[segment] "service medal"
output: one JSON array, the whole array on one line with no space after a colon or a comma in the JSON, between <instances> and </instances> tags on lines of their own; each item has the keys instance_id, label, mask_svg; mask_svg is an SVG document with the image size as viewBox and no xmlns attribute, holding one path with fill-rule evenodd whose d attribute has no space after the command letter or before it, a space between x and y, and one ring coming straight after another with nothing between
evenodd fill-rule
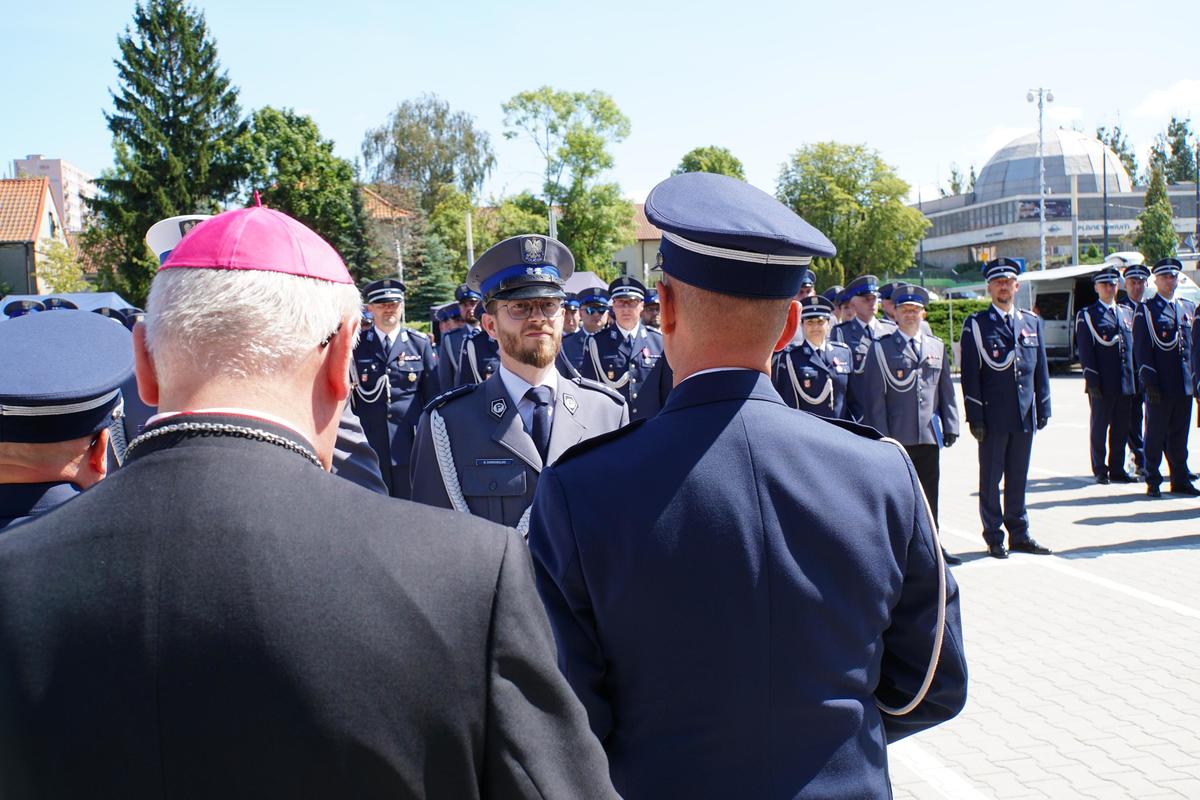
<instances>
[{"instance_id":1,"label":"service medal","mask_svg":"<svg viewBox=\"0 0 1200 800\"><path fill-rule=\"evenodd\" d=\"M408 372L408 380L411 384L411 382L415 382L417 378L416 373L414 373L410 372L409 374Z\"/></svg>"},{"instance_id":2,"label":"service medal","mask_svg":"<svg viewBox=\"0 0 1200 800\"><path fill-rule=\"evenodd\" d=\"M607 372L607 378L610 380L615 380L615 373L612 369Z\"/></svg>"},{"instance_id":3,"label":"service medal","mask_svg":"<svg viewBox=\"0 0 1200 800\"><path fill-rule=\"evenodd\" d=\"M807 389L811 388L811 379L805 379L804 382L804 388Z\"/></svg>"},{"instance_id":4,"label":"service medal","mask_svg":"<svg viewBox=\"0 0 1200 800\"><path fill-rule=\"evenodd\" d=\"M897 369L896 372L896 376L898 379L903 378L903 369Z\"/></svg>"},{"instance_id":5,"label":"service medal","mask_svg":"<svg viewBox=\"0 0 1200 800\"><path fill-rule=\"evenodd\" d=\"M368 379L368 375L367 373L363 373L361 377L361 382L365 383Z\"/></svg>"}]
</instances>

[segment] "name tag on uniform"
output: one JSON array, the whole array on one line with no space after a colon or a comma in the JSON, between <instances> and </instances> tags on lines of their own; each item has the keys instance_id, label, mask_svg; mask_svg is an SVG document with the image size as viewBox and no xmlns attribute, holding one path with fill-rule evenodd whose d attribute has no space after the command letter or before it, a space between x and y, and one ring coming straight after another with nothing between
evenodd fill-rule
<instances>
[{"instance_id":1,"label":"name tag on uniform","mask_svg":"<svg viewBox=\"0 0 1200 800\"><path fill-rule=\"evenodd\" d=\"M510 458L480 458L475 460L475 464L477 467L484 466L505 466L513 464L514 459Z\"/></svg>"},{"instance_id":2,"label":"name tag on uniform","mask_svg":"<svg viewBox=\"0 0 1200 800\"><path fill-rule=\"evenodd\" d=\"M1023 332L1021 338L1022 345L1036 345L1038 342L1038 337L1036 332Z\"/></svg>"}]
</instances>

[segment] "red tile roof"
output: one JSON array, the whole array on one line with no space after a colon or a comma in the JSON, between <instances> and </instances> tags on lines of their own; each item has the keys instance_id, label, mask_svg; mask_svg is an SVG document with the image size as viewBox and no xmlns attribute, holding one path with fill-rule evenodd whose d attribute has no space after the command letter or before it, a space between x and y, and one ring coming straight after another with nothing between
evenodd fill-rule
<instances>
[{"instance_id":1,"label":"red tile roof","mask_svg":"<svg viewBox=\"0 0 1200 800\"><path fill-rule=\"evenodd\" d=\"M662 238L660 230L649 222L645 214L644 208L644 204L635 204L634 218L635 224L635 238L639 241L656 241Z\"/></svg>"},{"instance_id":2,"label":"red tile roof","mask_svg":"<svg viewBox=\"0 0 1200 800\"><path fill-rule=\"evenodd\" d=\"M389 222L409 217L410 213L394 203L390 202L378 193L365 186L360 187L363 197L365 211L371 219Z\"/></svg>"},{"instance_id":3,"label":"red tile roof","mask_svg":"<svg viewBox=\"0 0 1200 800\"><path fill-rule=\"evenodd\" d=\"M36 240L42 219L45 201L49 194L49 179L45 177L33 178L0 179L0 242L31 242Z\"/></svg>"}]
</instances>

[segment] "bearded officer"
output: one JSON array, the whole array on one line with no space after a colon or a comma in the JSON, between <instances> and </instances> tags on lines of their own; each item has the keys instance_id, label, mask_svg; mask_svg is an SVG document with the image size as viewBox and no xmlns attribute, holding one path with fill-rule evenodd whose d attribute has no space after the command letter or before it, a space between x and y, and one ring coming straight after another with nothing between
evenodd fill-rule
<instances>
[{"instance_id":1,"label":"bearded officer","mask_svg":"<svg viewBox=\"0 0 1200 800\"><path fill-rule=\"evenodd\" d=\"M463 344L470 335L479 330L479 321L477 309L481 297L465 283L459 285L455 291L455 301L458 307L461 325L454 330L448 332L439 345L438 385L443 390L448 390L466 382L461 377L460 366Z\"/></svg>"},{"instance_id":2,"label":"bearded officer","mask_svg":"<svg viewBox=\"0 0 1200 800\"><path fill-rule=\"evenodd\" d=\"M662 333L642 325L641 318L646 290L642 283L629 276L622 276L611 283L607 289L612 303L613 324L588 341L580 373L585 378L599 382L621 393L628 404L631 421L650 417L658 412L671 389L673 380L669 365L663 355Z\"/></svg>"},{"instance_id":3,"label":"bearded officer","mask_svg":"<svg viewBox=\"0 0 1200 800\"><path fill-rule=\"evenodd\" d=\"M1090 407L1090 456L1093 475L1098 483L1131 483L1135 480L1125 472L1124 459L1125 445L1129 432L1130 408L1136 388L1133 360L1133 310L1117 303L1116 297L1121 277L1116 267L1107 267L1093 274L1093 283L1099 299L1077 313L1075 337Z\"/></svg>"},{"instance_id":4,"label":"bearded officer","mask_svg":"<svg viewBox=\"0 0 1200 800\"><path fill-rule=\"evenodd\" d=\"M1134 324L1134 358L1146 395L1145 469L1148 497L1161 498L1161 462L1164 454L1170 468L1170 493L1194 497L1200 493L1192 483L1187 465L1187 444L1192 411L1192 398L1195 393L1191 341L1195 307L1187 300L1175 297L1182 262L1174 258L1164 258L1155 263L1152 273L1157 292L1136 310Z\"/></svg>"},{"instance_id":5,"label":"bearded officer","mask_svg":"<svg viewBox=\"0 0 1200 800\"><path fill-rule=\"evenodd\" d=\"M460 387L444 394L429 405L422 416L413 453L413 500L466 512L523 530L540 472L569 447L585 439L615 430L629 421L621 394L586 379L567 380L554 369L562 334L563 286L575 268L573 256L561 242L543 236L528 235L506 239L486 251L470 270L467 282L485 298L484 329L499 345L500 364L496 373L480 384Z\"/></svg>"},{"instance_id":6,"label":"bearded officer","mask_svg":"<svg viewBox=\"0 0 1200 800\"><path fill-rule=\"evenodd\" d=\"M1129 429L1127 440L1136 476L1144 478L1146 474L1144 463L1144 420L1145 398L1144 387L1137 373L1135 362L1135 396L1131 399ZM1144 299L1147 282L1150 278L1150 271L1141 260L1130 264L1124 269L1125 295L1118 299L1118 303L1127 308L1136 316L1136 311Z\"/></svg>"},{"instance_id":7,"label":"bearded officer","mask_svg":"<svg viewBox=\"0 0 1200 800\"><path fill-rule=\"evenodd\" d=\"M647 289L643 310L641 314L641 321L646 327L659 332L661 325L661 316L660 305L657 291L653 289Z\"/></svg>"},{"instance_id":8,"label":"bearded officer","mask_svg":"<svg viewBox=\"0 0 1200 800\"><path fill-rule=\"evenodd\" d=\"M944 568L911 462L895 442L873 441L870 429L796 413L782 402L767 376L772 351L790 341L797 322L797 274L814 257L833 257L834 245L773 197L731 177L687 172L659 184L646 199L646 217L663 231L660 292L666 348L680 380L659 415L577 446L541 476L528 539L541 592L557 638L561 668L587 707L591 724L608 753L614 783L624 798L887 798L887 743L954 717L967 698L956 583ZM666 489L651 496L622 492L620 514L596 476L634 487L652 480ZM838 509L856 508L854 525Z\"/></svg>"},{"instance_id":9,"label":"bearded officer","mask_svg":"<svg viewBox=\"0 0 1200 800\"><path fill-rule=\"evenodd\" d=\"M432 346L424 333L401 326L405 286L399 279L388 278L370 283L364 289L365 300L375 319L374 327L362 334L354 352L356 381L352 401L368 441L377 454L389 494L394 497L407 498L410 490L409 463L415 427L423 406L438 395L437 365Z\"/></svg>"},{"instance_id":10,"label":"bearded officer","mask_svg":"<svg viewBox=\"0 0 1200 800\"><path fill-rule=\"evenodd\" d=\"M791 406L826 418L849 419L847 391L852 362L852 353L846 344L828 341L828 324L832 311L832 304L822 296L810 295L799 301L801 318L799 344L795 336L790 344L773 357L773 384L785 402Z\"/></svg>"},{"instance_id":11,"label":"bearded officer","mask_svg":"<svg viewBox=\"0 0 1200 800\"><path fill-rule=\"evenodd\" d=\"M989 309L968 315L961 334L962 360L961 382L969 430L979 443L979 504L984 538L990 557L1007 559L1009 550L1040 555L1052 553L1030 536L1025 496L1034 431L1045 428L1051 413L1049 377L1041 317L1014 305L1022 264L1006 257L988 261L983 270L992 304ZM999 486L1002 478L1005 487L1002 507ZM1007 529L1009 544L1005 549L1003 528Z\"/></svg>"},{"instance_id":12,"label":"bearded officer","mask_svg":"<svg viewBox=\"0 0 1200 800\"><path fill-rule=\"evenodd\" d=\"M929 294L924 288L908 284L894 284L890 292L897 329L868 347L863 374L863 423L902 444L911 459L929 504L935 524L939 520L940 446L951 447L959 437L959 415L944 344L937 338L921 331L922 316L929 301ZM962 560L942 550L947 564L958 565Z\"/></svg>"}]
</instances>

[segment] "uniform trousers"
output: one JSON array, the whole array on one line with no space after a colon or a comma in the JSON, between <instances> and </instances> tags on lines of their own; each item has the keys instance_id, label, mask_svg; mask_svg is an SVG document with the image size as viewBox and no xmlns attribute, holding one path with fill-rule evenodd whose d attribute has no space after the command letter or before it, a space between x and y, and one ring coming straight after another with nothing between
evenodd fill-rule
<instances>
[{"instance_id":1,"label":"uniform trousers","mask_svg":"<svg viewBox=\"0 0 1200 800\"><path fill-rule=\"evenodd\" d=\"M1007 433L987 432L979 447L979 504L985 542L989 545L1004 544L1004 535L1000 525L1007 529L1010 544L1028 540L1028 517L1026 507L1026 486L1034 433L1030 430ZM1003 477L1004 487L1003 510L1001 506L1000 482Z\"/></svg>"},{"instance_id":2,"label":"uniform trousers","mask_svg":"<svg viewBox=\"0 0 1200 800\"><path fill-rule=\"evenodd\" d=\"M409 464L392 465L389 469L382 469L388 488L389 495L394 498L411 499L412 495Z\"/></svg>"},{"instance_id":3,"label":"uniform trousers","mask_svg":"<svg viewBox=\"0 0 1200 800\"><path fill-rule=\"evenodd\" d=\"M1128 445L1134 464L1135 468L1145 468L1143 428L1143 416L1145 400L1144 394L1138 393L1131 398L1128 437L1127 435Z\"/></svg>"},{"instance_id":4,"label":"uniform trousers","mask_svg":"<svg viewBox=\"0 0 1200 800\"><path fill-rule=\"evenodd\" d=\"M938 445L934 444L903 445L912 462L925 495L929 503L935 526L938 522L938 501L940 474L940 454Z\"/></svg>"},{"instance_id":5,"label":"uniform trousers","mask_svg":"<svg viewBox=\"0 0 1200 800\"><path fill-rule=\"evenodd\" d=\"M1092 471L1095 476L1114 475L1124 471L1124 460L1125 442L1129 435L1130 413L1133 396L1121 395L1106 395L1096 398L1089 395L1090 413L1090 450Z\"/></svg>"},{"instance_id":6,"label":"uniform trousers","mask_svg":"<svg viewBox=\"0 0 1200 800\"><path fill-rule=\"evenodd\" d=\"M1148 486L1157 486L1163 481L1160 468L1164 452L1169 466L1172 486L1182 486L1190 483L1187 464L1187 446L1193 398L1182 394L1163 394L1157 403L1148 401L1146 405L1145 457L1146 481Z\"/></svg>"}]
</instances>

